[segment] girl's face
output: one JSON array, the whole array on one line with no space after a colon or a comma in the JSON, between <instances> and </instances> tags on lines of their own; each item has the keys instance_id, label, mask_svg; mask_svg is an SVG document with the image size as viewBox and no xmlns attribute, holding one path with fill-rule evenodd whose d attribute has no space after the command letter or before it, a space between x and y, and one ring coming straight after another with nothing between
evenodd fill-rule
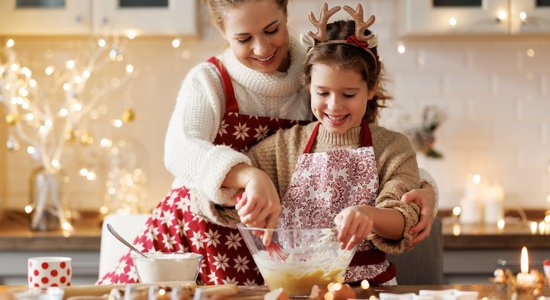
<instances>
[{"instance_id":1,"label":"girl's face","mask_svg":"<svg viewBox=\"0 0 550 300\"><path fill-rule=\"evenodd\" d=\"M373 98L375 91L368 89L367 83L357 71L339 68L334 65L320 64L318 63L311 66L311 80L310 87L312 112L328 131L335 134L342 134L351 128L360 126L361 122L366 111L367 102Z\"/></svg>"},{"instance_id":2,"label":"girl's face","mask_svg":"<svg viewBox=\"0 0 550 300\"><path fill-rule=\"evenodd\" d=\"M262 1L246 1L234 8L226 12L224 22L224 37L229 43L231 49L239 61L244 65L250 68L263 73L273 73L276 71L286 71L290 63L288 52L289 44L289 36L287 26L287 18L285 14L273 0L264 0Z\"/></svg>"}]
</instances>

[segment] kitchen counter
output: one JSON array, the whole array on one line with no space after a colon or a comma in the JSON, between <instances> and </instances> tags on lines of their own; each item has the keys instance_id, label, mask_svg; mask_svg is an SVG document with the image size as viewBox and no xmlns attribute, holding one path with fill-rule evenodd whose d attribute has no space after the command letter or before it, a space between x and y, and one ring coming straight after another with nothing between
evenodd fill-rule
<instances>
[{"instance_id":1,"label":"kitchen counter","mask_svg":"<svg viewBox=\"0 0 550 300\"><path fill-rule=\"evenodd\" d=\"M9 213L6 218L0 220L0 251L66 251L70 250L87 251L99 251L101 240L101 222L95 213L83 213L79 220L73 223L74 231L70 233L65 233L61 231L53 231L39 232L30 230L28 217L22 213ZM496 225L478 224L460 224L447 217L443 221L442 230L444 250L475 250L506 249L515 250L525 246L531 249L539 249L546 250L550 249L550 229L546 234L532 233L530 227L521 223L507 224L501 231Z\"/></svg>"},{"instance_id":2,"label":"kitchen counter","mask_svg":"<svg viewBox=\"0 0 550 300\"><path fill-rule=\"evenodd\" d=\"M454 289L462 291L477 291L479 299L491 297L498 299L507 299L506 293L502 291L498 291L494 285L484 284L477 284L475 285L406 285L388 286L372 287L366 290L359 288L355 288L357 298L364 299L368 299L373 296L378 297L381 292L398 294L411 293L418 293L419 290L441 290ZM238 286L239 291L237 295L226 297L228 299L264 299L265 294L269 291L267 287L261 286L252 287ZM70 296L82 296L83 294L77 291L88 290L85 295L92 296L99 296L108 293L109 287L98 287L75 286L67 288L64 299ZM20 287L0 286L0 299L11 299L9 291L24 291L26 287ZM550 296L550 287L544 287L541 292L546 297ZM93 293L88 293L92 289L96 291Z\"/></svg>"},{"instance_id":3,"label":"kitchen counter","mask_svg":"<svg viewBox=\"0 0 550 300\"><path fill-rule=\"evenodd\" d=\"M442 227L444 248L443 257L443 264L444 282L449 283L476 283L487 282L487 279L493 275L495 269L500 268L510 269L514 272L519 272L520 266L520 249L525 246L529 250L530 267L535 269L542 270L542 260L550 258L550 233L532 233L529 226L513 218L507 219L507 223L501 231L496 225L478 224L460 224L451 218L444 218Z\"/></svg>"},{"instance_id":4,"label":"kitchen counter","mask_svg":"<svg viewBox=\"0 0 550 300\"><path fill-rule=\"evenodd\" d=\"M59 231L37 232L29 229L29 217L22 213L9 213L7 217L0 221L0 251L99 251L101 242L101 222L96 214L87 212L77 221L73 223L74 231L70 233ZM442 223L443 247L445 251L454 250L511 250L516 251L524 246L531 250L550 250L550 230L544 235L531 233L530 227L520 222L508 224L500 231L496 225L478 224L459 224L449 217L444 217Z\"/></svg>"},{"instance_id":5,"label":"kitchen counter","mask_svg":"<svg viewBox=\"0 0 550 300\"><path fill-rule=\"evenodd\" d=\"M73 223L74 231L66 234L61 231L35 232L29 230L28 217L21 213L11 213L4 219L0 221L0 251L38 251L45 250L49 251L62 250L79 250L100 251L101 222L95 213L86 212L78 221ZM550 249L550 237L550 230L547 235L532 234L529 226L519 223L507 224L503 230L499 230L496 225L478 224L465 225L453 222L451 218L444 217L442 230L444 250L459 250L506 249L515 250L525 246L531 249Z\"/></svg>"},{"instance_id":6,"label":"kitchen counter","mask_svg":"<svg viewBox=\"0 0 550 300\"><path fill-rule=\"evenodd\" d=\"M445 283L485 283L496 268L503 267L519 270L519 254L522 246L528 246L532 267L542 268L542 260L550 258L550 235L532 234L528 226L519 223L509 224L501 231L494 225L462 225L454 222L446 216L443 221L442 233L443 237L443 270ZM0 262L9 269L20 270L20 274L8 273L0 269L0 283L9 284L20 283L25 277L23 265L28 257L49 255L54 256L70 256L76 264L73 268L76 276L81 275L82 280L75 283L88 284L95 282L99 266L99 252L101 240L101 224L96 214L83 214L83 218L73 224L75 229L72 233L65 235L61 232L33 232L29 230L28 217L22 214L12 214L0 222Z\"/></svg>"},{"instance_id":7,"label":"kitchen counter","mask_svg":"<svg viewBox=\"0 0 550 300\"><path fill-rule=\"evenodd\" d=\"M73 250L84 251L99 251L100 246L101 224L97 216L90 217L90 214L83 214L79 220L73 223L74 231L70 233L65 233L61 231L44 231L46 232L31 231L30 229L28 216L22 213L9 212L0 222L0 251L69 251Z\"/></svg>"},{"instance_id":8,"label":"kitchen counter","mask_svg":"<svg viewBox=\"0 0 550 300\"><path fill-rule=\"evenodd\" d=\"M508 224L500 231L496 225L480 224L461 224L454 222L450 219L445 219L442 227L444 250L467 250L512 249L521 249L524 245L529 249L550 249L550 230L546 230L547 234L531 233L530 227L522 223Z\"/></svg>"}]
</instances>

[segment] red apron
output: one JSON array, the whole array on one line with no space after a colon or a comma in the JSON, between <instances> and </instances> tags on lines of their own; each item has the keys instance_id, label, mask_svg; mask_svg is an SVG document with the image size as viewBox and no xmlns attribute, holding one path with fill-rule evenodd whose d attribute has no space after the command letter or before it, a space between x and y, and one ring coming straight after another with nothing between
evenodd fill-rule
<instances>
[{"instance_id":1,"label":"red apron","mask_svg":"<svg viewBox=\"0 0 550 300\"><path fill-rule=\"evenodd\" d=\"M282 200L283 210L280 220L281 227L292 228L325 228L334 227L334 217L344 209L351 206L360 205L374 206L379 186L378 175L371 134L368 123L364 121L361 130L360 147L356 149L338 149L325 152L310 153L316 138L321 122L314 129L303 154L299 158L297 163L287 191ZM377 249L371 241L365 239L359 245L356 253L346 273L345 282L356 282L366 279L373 285L378 285L388 281L395 277L396 271L395 267L387 261L385 253Z\"/></svg>"},{"instance_id":2,"label":"red apron","mask_svg":"<svg viewBox=\"0 0 550 300\"><path fill-rule=\"evenodd\" d=\"M184 187L175 189L153 210L152 215L147 221L145 231L134 240L134 245L144 252L164 252L189 251L202 254L204 258L198 280L199 284L213 285L234 283L240 285L263 285L263 280L253 260L251 255L237 229L228 228L212 223L198 215L190 212L190 200L189 189ZM221 75L225 91L226 105L226 110L216 137L213 143L217 145L228 145L237 150L244 151L281 128L290 128L299 122L295 121L266 117L240 114L230 77L221 62L214 57L207 61L216 65ZM116 269L107 273L97 284L111 284L139 282L130 252L121 258Z\"/></svg>"}]
</instances>

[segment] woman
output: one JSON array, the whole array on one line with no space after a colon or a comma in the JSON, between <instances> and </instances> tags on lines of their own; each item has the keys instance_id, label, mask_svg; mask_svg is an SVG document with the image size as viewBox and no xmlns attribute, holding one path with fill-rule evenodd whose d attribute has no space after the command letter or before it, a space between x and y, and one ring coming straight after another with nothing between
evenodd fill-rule
<instances>
[{"instance_id":1,"label":"woman","mask_svg":"<svg viewBox=\"0 0 550 300\"><path fill-rule=\"evenodd\" d=\"M200 195L213 200L212 205L233 206L235 201L224 202L216 199L225 199L224 194L243 184L239 171L251 161L238 151L246 149L280 128L286 128L296 124L296 120L311 120L307 91L300 85L305 51L294 38L290 38L287 26L287 0L208 0L211 15L221 33L229 44L229 48L219 56L196 66L188 73L182 85L166 136L165 153L165 165L176 178L172 186L173 190L157 207L146 224L146 229L133 243L143 251L191 251L202 254L204 258L199 280L206 284L236 283L243 285L263 284L250 254L237 230L215 224L193 213L191 198ZM250 220L246 223L262 227L274 227L281 212L281 206L274 185L264 172L257 170L250 181L245 182ZM434 189L430 187L405 194L403 200L416 202L421 206L424 225L420 223L411 230L424 230L428 235L433 216L435 201ZM122 257L116 270L105 275L98 283L103 284L134 282L138 280L131 258L129 254Z\"/></svg>"}]
</instances>

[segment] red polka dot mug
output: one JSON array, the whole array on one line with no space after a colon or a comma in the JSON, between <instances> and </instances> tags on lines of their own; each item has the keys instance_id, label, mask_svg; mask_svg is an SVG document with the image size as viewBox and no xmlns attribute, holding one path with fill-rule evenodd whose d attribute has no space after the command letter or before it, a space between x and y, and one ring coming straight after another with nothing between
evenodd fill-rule
<instances>
[{"instance_id":1,"label":"red polka dot mug","mask_svg":"<svg viewBox=\"0 0 550 300\"><path fill-rule=\"evenodd\" d=\"M29 287L43 288L52 287L65 287L71 285L71 277L72 273L71 262L71 257L34 257L28 259L28 283Z\"/></svg>"}]
</instances>

